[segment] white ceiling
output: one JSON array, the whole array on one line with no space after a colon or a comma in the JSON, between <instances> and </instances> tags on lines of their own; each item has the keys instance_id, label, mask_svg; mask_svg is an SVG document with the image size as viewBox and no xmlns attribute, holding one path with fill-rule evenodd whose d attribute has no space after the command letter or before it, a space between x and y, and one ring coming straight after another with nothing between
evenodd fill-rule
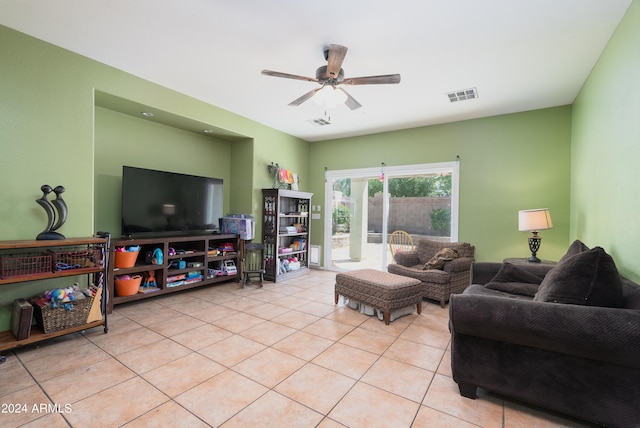
<instances>
[{"instance_id":1,"label":"white ceiling","mask_svg":"<svg viewBox=\"0 0 640 428\"><path fill-rule=\"evenodd\" d=\"M358 0L326 0L319 2L299 0L179 0L0 0L0 24L14 29L304 139L316 141L571 104L632 0ZM322 50L331 42L349 47L343 66L346 77L399 73L403 79L399 85L345 86L346 90L364 106L352 112L343 106L328 112L332 124L320 127L308 121L323 116L324 110L311 100L295 108L286 104L315 87L315 83L260 75L262 68L313 77L317 67L326 64ZM446 92L476 87L480 98L451 104Z\"/></svg>"}]
</instances>

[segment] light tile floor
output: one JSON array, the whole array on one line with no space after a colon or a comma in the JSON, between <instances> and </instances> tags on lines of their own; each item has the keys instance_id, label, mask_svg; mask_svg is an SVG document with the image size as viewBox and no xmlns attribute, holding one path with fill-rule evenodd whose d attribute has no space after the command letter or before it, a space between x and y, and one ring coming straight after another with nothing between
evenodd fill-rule
<instances>
[{"instance_id":1,"label":"light tile floor","mask_svg":"<svg viewBox=\"0 0 640 428\"><path fill-rule=\"evenodd\" d=\"M587 425L482 392L476 401L461 397L451 377L448 323L448 311L431 302L424 303L422 314L407 315L386 326L382 321L334 303L334 272L314 270L309 275L276 283L267 282L262 289L251 286L244 289L234 282L117 306L109 319L109 334L98 328L16 350L0 368L0 427L181 427L361 427L583 427Z\"/></svg>"}]
</instances>

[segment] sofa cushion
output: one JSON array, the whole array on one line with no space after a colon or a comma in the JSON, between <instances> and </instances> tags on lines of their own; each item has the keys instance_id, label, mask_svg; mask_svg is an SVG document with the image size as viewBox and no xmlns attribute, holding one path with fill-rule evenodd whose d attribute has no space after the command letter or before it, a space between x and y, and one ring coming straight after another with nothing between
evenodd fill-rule
<instances>
[{"instance_id":1,"label":"sofa cushion","mask_svg":"<svg viewBox=\"0 0 640 428\"><path fill-rule=\"evenodd\" d=\"M514 282L527 283L539 285L544 278L544 275L539 275L510 263L504 263L498 272L490 282Z\"/></svg>"},{"instance_id":2,"label":"sofa cushion","mask_svg":"<svg viewBox=\"0 0 640 428\"><path fill-rule=\"evenodd\" d=\"M500 291L508 293L522 295L530 297L534 297L538 290L540 284L544 278L544 275L538 275L510 263L504 263L498 272L485 286L486 288Z\"/></svg>"},{"instance_id":3,"label":"sofa cushion","mask_svg":"<svg viewBox=\"0 0 640 428\"><path fill-rule=\"evenodd\" d=\"M622 283L613 259L600 247L596 247L568 257L550 270L541 283L534 299L535 301L609 307L623 307Z\"/></svg>"},{"instance_id":4,"label":"sofa cushion","mask_svg":"<svg viewBox=\"0 0 640 428\"><path fill-rule=\"evenodd\" d=\"M516 299L522 299L526 300L531 301L531 297L520 294L497 289L493 289L489 288L485 285L477 284L471 284L464 290L463 294L469 294L491 296L507 298Z\"/></svg>"},{"instance_id":5,"label":"sofa cushion","mask_svg":"<svg viewBox=\"0 0 640 428\"><path fill-rule=\"evenodd\" d=\"M532 299L536 294L539 288L538 284L515 282L490 282L485 285L485 288L500 291L506 293L517 295L526 296Z\"/></svg>"},{"instance_id":6,"label":"sofa cushion","mask_svg":"<svg viewBox=\"0 0 640 428\"><path fill-rule=\"evenodd\" d=\"M640 285L637 284L626 278L621 277L622 285L622 290L624 301L624 307L628 309L633 309L640 310Z\"/></svg>"},{"instance_id":7,"label":"sofa cushion","mask_svg":"<svg viewBox=\"0 0 640 428\"><path fill-rule=\"evenodd\" d=\"M563 262L563 261L572 256L586 251L589 251L589 248L583 243L579 240L575 240L569 247L567 251L559 261L559 263Z\"/></svg>"}]
</instances>

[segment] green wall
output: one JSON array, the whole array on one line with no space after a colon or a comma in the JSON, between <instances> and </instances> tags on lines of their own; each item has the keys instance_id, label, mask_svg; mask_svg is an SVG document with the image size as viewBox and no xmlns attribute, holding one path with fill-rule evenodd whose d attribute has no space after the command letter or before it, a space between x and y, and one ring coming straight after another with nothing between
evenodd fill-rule
<instances>
[{"instance_id":1,"label":"green wall","mask_svg":"<svg viewBox=\"0 0 640 428\"><path fill-rule=\"evenodd\" d=\"M552 259L560 257L572 239L581 238L590 246L601 245L613 255L622 273L639 280L640 270L637 252L638 225L634 218L640 207L640 195L635 163L640 157L639 92L640 0L635 0L572 107L568 106L332 141L308 143L219 108L1 26L0 30L0 109L0 178L2 182L0 240L33 239L45 226L46 216L36 202L41 184L65 185L70 217L60 231L68 237L92 235L101 225L118 235L119 171L123 163L202 175L218 175L216 171L225 171L225 212L261 214L260 189L273 183L265 167L273 161L300 174L301 190L314 192L313 205L324 205L324 168L341 169L378 166L453 161L460 155L460 239L475 244L479 261L527 255L526 233L517 231L517 210L527 208L550 207L555 229L543 232L542 257ZM235 138L210 138L164 124L143 123L141 119L96 105L96 91L140 103L195 122L211 125L234 134ZM14 298L29 296L50 287L51 283L35 282L4 286L0 299L0 330L8 329L9 305ZM312 243L322 245L322 225L314 220ZM184 149L184 157L176 160L173 141ZM165 151L172 153L159 159Z\"/></svg>"},{"instance_id":2,"label":"green wall","mask_svg":"<svg viewBox=\"0 0 640 428\"><path fill-rule=\"evenodd\" d=\"M87 74L80 72L87 60L0 26L0 28L0 128L0 142L2 149L0 172L3 202L0 207L0 239L32 239L45 228L47 218L44 211L33 201L42 195L39 187L44 184L65 186L66 192L63 196L69 207L69 219L59 231L69 237L91 235L93 219L93 112L92 104L93 88Z\"/></svg>"},{"instance_id":3,"label":"green wall","mask_svg":"<svg viewBox=\"0 0 640 428\"><path fill-rule=\"evenodd\" d=\"M640 181L637 170L640 159L640 0L634 0L575 101L572 127L571 215L570 220L572 237L583 240L588 246L601 246L612 255L621 273L636 281L640 281L640 223L637 218L640 211Z\"/></svg>"},{"instance_id":4,"label":"green wall","mask_svg":"<svg viewBox=\"0 0 640 428\"><path fill-rule=\"evenodd\" d=\"M501 260L507 257L528 257L527 233L517 231L517 210L544 207L550 208L554 229L541 232L543 241L539 256L546 259L558 260L567 249L569 236L569 184L571 121L571 107L561 107L378 134L311 144L311 156L314 161L311 168L315 204L324 203L324 168L331 170L378 167L382 161L388 166L454 161L460 155L460 183L459 240L475 244L477 260ZM312 224L314 244L322 244L322 220L315 220Z\"/></svg>"},{"instance_id":5,"label":"green wall","mask_svg":"<svg viewBox=\"0 0 640 428\"><path fill-rule=\"evenodd\" d=\"M254 144L253 149L253 168L245 173L253 175L252 202L251 210L258 220L256 226L257 230L256 235L256 241L261 241L262 193L262 188L271 188L273 184L273 176L268 173L267 166L272 163L278 163L281 167L292 171L298 174L299 178L300 190L305 191L310 191L310 144L304 145L298 144L292 139L280 139L278 146L268 144L258 143Z\"/></svg>"},{"instance_id":6,"label":"green wall","mask_svg":"<svg viewBox=\"0 0 640 428\"><path fill-rule=\"evenodd\" d=\"M115 237L119 234L121 225L120 216L121 181L123 165L203 176L222 178L225 183L230 183L230 142L217 140L205 136L102 108L96 106L95 115L95 184L96 188L95 213L95 230L113 231ZM230 192L226 192L224 206L230 207L229 197Z\"/></svg>"},{"instance_id":7,"label":"green wall","mask_svg":"<svg viewBox=\"0 0 640 428\"><path fill-rule=\"evenodd\" d=\"M0 240L33 239L46 225L47 215L35 202L41 195L40 186L44 184L66 186L64 197L69 207L68 220L59 231L68 237L89 236L104 228L119 236L120 172L123 163L139 166L203 175L218 175L221 170L225 181L225 212L244 213L258 206L255 189L270 187L272 182L266 171L266 163L275 162L301 174L302 181L308 183L308 143L240 116L7 28L0 25L0 142L2 149L0 160L0 179L2 183L0 214ZM97 92L144 105L186 121L206 124L234 135L231 139L211 138L161 123L155 124L96 105ZM52 282L36 282L2 286L0 297L0 331L8 329L11 303L16 297L29 297L56 285ZM181 149L183 156L176 156L175 151Z\"/></svg>"},{"instance_id":8,"label":"green wall","mask_svg":"<svg viewBox=\"0 0 640 428\"><path fill-rule=\"evenodd\" d=\"M106 213L94 214L96 203L113 204L114 193L97 194L104 186L113 188L114 183L100 183L101 176L106 175L105 181L114 180L116 170L126 163L188 173L196 169L207 175L223 166L226 178L225 212L246 212L257 207L254 188L271 187L272 182L266 171L266 165L273 161L300 174L302 182L308 183L309 143L232 113L7 28L0 25L0 57L12 60L0 62L0 89L2 96L0 107L0 138L3 155L0 161L0 176L4 184L2 194L5 202L0 209L3 220L0 224L0 239L32 239L44 228L46 220L45 212L33 201L41 195L39 188L42 184L63 185L68 189L64 196L69 206L69 218L59 232L69 236L88 236L96 231L95 218L103 225L113 223ZM223 139L209 138L169 127L159 128L141 119L108 113L109 109L96 106L95 95L96 91L125 99L193 121L213 126L247 138ZM117 130L109 130L104 126L115 119L119 125ZM175 156L175 151L186 145L191 147L180 156ZM171 139L175 139L174 151L169 149ZM209 142L214 148L204 148ZM165 137L158 136L166 131Z\"/></svg>"}]
</instances>

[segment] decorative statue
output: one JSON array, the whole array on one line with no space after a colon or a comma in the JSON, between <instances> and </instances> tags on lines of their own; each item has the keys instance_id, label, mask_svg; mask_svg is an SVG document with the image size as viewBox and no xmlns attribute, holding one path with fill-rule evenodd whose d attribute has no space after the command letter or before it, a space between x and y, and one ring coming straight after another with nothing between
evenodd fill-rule
<instances>
[{"instance_id":1,"label":"decorative statue","mask_svg":"<svg viewBox=\"0 0 640 428\"><path fill-rule=\"evenodd\" d=\"M273 164L273 162L269 165L267 165L268 172L273 175L273 179L274 179L272 188L278 188L279 186L278 180L279 172L280 168L278 163Z\"/></svg>"},{"instance_id":2,"label":"decorative statue","mask_svg":"<svg viewBox=\"0 0 640 428\"><path fill-rule=\"evenodd\" d=\"M48 185L44 185L40 187L44 195L35 201L44 209L47 214L48 220L46 229L35 238L38 240L61 240L66 238L63 235L55 231L61 227L66 222L68 210L67 206L61 195L66 189L62 186L57 186L54 188ZM51 192L55 193L56 199L49 201L48 196ZM57 222L56 219L56 213L57 215Z\"/></svg>"}]
</instances>

